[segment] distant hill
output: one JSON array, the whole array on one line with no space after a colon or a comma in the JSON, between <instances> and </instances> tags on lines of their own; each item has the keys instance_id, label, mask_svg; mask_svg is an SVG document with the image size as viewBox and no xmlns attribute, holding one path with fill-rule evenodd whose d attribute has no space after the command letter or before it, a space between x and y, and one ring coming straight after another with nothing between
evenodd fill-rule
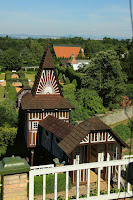
<instances>
[{"instance_id":1,"label":"distant hill","mask_svg":"<svg viewBox=\"0 0 133 200\"><path fill-rule=\"evenodd\" d=\"M63 37L71 38L76 37L81 37L85 39L89 38L95 40L101 40L105 37L107 37L112 38L112 37L105 35L98 36L96 35L89 35L91 34L87 35L71 35L69 34L57 36L51 35L34 35L30 34L32 35L22 34L0 34L0 37L6 37L7 35L12 38L17 39L24 39L31 38L35 39L44 38L48 38L57 39ZM122 37L124 38L117 36L113 38L118 39L120 40L123 39L128 39L130 38Z\"/></svg>"}]
</instances>

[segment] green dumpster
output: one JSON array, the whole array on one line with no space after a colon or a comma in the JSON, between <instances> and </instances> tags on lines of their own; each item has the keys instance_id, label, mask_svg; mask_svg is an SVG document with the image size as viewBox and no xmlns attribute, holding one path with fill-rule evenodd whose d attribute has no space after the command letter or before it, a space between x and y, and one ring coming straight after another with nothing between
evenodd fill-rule
<instances>
[{"instance_id":1,"label":"green dumpster","mask_svg":"<svg viewBox=\"0 0 133 200\"><path fill-rule=\"evenodd\" d=\"M3 158L0 162L0 175L14 174L28 172L30 171L30 166L26 161L25 159L20 157L21 156L13 156L11 157L7 157Z\"/></svg>"}]
</instances>

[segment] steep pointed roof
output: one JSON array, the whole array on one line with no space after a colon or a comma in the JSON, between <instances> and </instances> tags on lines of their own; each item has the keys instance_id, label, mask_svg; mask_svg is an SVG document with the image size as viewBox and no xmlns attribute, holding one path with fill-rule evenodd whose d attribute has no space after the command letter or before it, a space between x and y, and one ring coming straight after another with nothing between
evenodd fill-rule
<instances>
[{"instance_id":1,"label":"steep pointed roof","mask_svg":"<svg viewBox=\"0 0 133 200\"><path fill-rule=\"evenodd\" d=\"M27 94L23 95L21 102L21 106L23 110L34 109L74 109L74 107L68 100L64 98L62 94L61 89L56 72L53 61L51 53L49 48L47 48L43 55L42 59L37 75L36 75L34 84L31 91L30 95Z\"/></svg>"},{"instance_id":2,"label":"steep pointed roof","mask_svg":"<svg viewBox=\"0 0 133 200\"><path fill-rule=\"evenodd\" d=\"M72 56L70 60L69 59L68 63L73 64L78 64L78 63L75 58L73 53Z\"/></svg>"},{"instance_id":3,"label":"steep pointed roof","mask_svg":"<svg viewBox=\"0 0 133 200\"><path fill-rule=\"evenodd\" d=\"M35 78L34 84L31 91L32 95L35 95L36 93L37 88L40 80L43 69L53 69L55 68L53 60L49 47L47 48L46 49L43 55L40 65L38 72Z\"/></svg>"}]
</instances>

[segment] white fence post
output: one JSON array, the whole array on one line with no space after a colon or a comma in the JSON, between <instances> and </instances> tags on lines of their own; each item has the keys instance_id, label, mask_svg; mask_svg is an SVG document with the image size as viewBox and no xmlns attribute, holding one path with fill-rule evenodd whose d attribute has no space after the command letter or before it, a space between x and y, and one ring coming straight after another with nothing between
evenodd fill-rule
<instances>
[{"instance_id":1,"label":"white fence post","mask_svg":"<svg viewBox=\"0 0 133 200\"><path fill-rule=\"evenodd\" d=\"M101 174L101 170L102 169L98 168L98 172L97 181L97 195L99 198L100 194L100 180Z\"/></svg>"},{"instance_id":2,"label":"white fence post","mask_svg":"<svg viewBox=\"0 0 133 200\"><path fill-rule=\"evenodd\" d=\"M44 174L43 177L43 200L47 199L46 198L46 174Z\"/></svg>"},{"instance_id":3,"label":"white fence post","mask_svg":"<svg viewBox=\"0 0 133 200\"><path fill-rule=\"evenodd\" d=\"M88 169L87 172L87 199L89 199L90 193L90 169Z\"/></svg>"},{"instance_id":4,"label":"white fence post","mask_svg":"<svg viewBox=\"0 0 133 200\"><path fill-rule=\"evenodd\" d=\"M79 170L77 170L76 183L76 200L80 199L79 198Z\"/></svg>"},{"instance_id":5,"label":"white fence post","mask_svg":"<svg viewBox=\"0 0 133 200\"><path fill-rule=\"evenodd\" d=\"M66 172L66 187L65 196L65 200L68 200L68 195L69 183L69 172Z\"/></svg>"},{"instance_id":6,"label":"white fence post","mask_svg":"<svg viewBox=\"0 0 133 200\"><path fill-rule=\"evenodd\" d=\"M54 188L54 200L57 200L57 173L55 173L55 177Z\"/></svg>"},{"instance_id":7,"label":"white fence post","mask_svg":"<svg viewBox=\"0 0 133 200\"><path fill-rule=\"evenodd\" d=\"M29 171L29 200L34 200L34 174L33 176L32 171Z\"/></svg>"}]
</instances>

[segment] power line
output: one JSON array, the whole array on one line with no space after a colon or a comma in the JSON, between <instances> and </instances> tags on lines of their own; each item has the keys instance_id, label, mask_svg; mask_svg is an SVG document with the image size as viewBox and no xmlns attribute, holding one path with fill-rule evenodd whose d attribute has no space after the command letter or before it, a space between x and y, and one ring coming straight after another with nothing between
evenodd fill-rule
<instances>
[{"instance_id":1,"label":"power line","mask_svg":"<svg viewBox=\"0 0 133 200\"><path fill-rule=\"evenodd\" d=\"M130 10L130 16L131 22L132 34L132 42L133 40L133 22L132 9L132 2L131 1L133 0L129 0Z\"/></svg>"}]
</instances>

